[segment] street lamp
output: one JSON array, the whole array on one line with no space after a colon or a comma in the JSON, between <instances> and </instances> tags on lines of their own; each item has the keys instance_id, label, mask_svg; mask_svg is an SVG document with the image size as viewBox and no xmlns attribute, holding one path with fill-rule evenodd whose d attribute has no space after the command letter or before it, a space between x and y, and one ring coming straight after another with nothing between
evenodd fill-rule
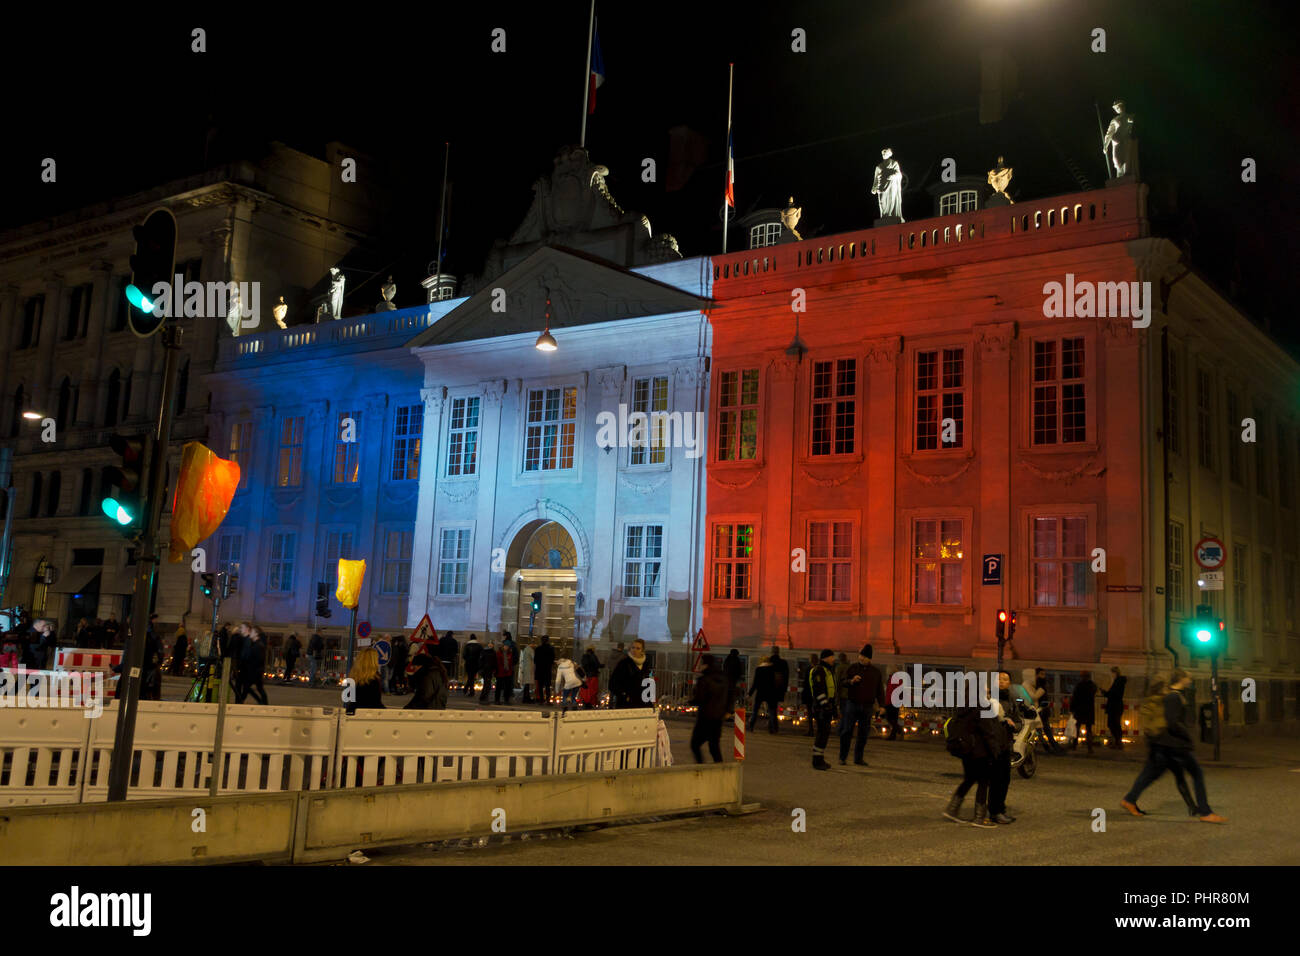
<instances>
[{"instance_id":1,"label":"street lamp","mask_svg":"<svg viewBox=\"0 0 1300 956\"><path fill-rule=\"evenodd\" d=\"M551 302L548 288L546 291L546 306L545 315L546 325L544 330L538 338L535 344L535 348L544 352L552 352L557 350L558 345L554 337L550 334L549 329L550 314Z\"/></svg>"}]
</instances>

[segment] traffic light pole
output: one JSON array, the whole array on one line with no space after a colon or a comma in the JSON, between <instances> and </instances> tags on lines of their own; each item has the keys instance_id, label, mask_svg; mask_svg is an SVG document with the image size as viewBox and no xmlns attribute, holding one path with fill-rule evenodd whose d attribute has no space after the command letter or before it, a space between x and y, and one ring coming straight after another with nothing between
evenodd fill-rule
<instances>
[{"instance_id":1,"label":"traffic light pole","mask_svg":"<svg viewBox=\"0 0 1300 956\"><path fill-rule=\"evenodd\" d=\"M1221 730L1219 700L1220 692L1218 676L1218 653L1211 655L1211 701L1213 709L1213 719L1214 761L1220 760L1221 752Z\"/></svg>"},{"instance_id":2,"label":"traffic light pole","mask_svg":"<svg viewBox=\"0 0 1300 956\"><path fill-rule=\"evenodd\" d=\"M352 669L354 658L358 606L354 605L351 609L351 618L350 623L345 678L349 675Z\"/></svg>"},{"instance_id":3,"label":"traffic light pole","mask_svg":"<svg viewBox=\"0 0 1300 956\"><path fill-rule=\"evenodd\" d=\"M124 655L119 686L119 705L113 754L110 766L108 801L126 800L133 762L135 728L150 609L150 600L159 557L157 538L166 486L168 445L173 418L174 396L181 344L181 328L175 323L168 323L162 330L165 360L161 406L149 462L147 514L140 541L134 592L131 638Z\"/></svg>"}]
</instances>

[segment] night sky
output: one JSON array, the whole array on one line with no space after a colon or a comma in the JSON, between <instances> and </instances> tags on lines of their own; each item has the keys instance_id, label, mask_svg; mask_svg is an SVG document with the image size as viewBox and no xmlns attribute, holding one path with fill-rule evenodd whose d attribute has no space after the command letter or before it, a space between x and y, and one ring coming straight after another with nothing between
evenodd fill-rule
<instances>
[{"instance_id":1,"label":"night sky","mask_svg":"<svg viewBox=\"0 0 1300 956\"><path fill-rule=\"evenodd\" d=\"M805 236L868 226L876 211L868 186L881 145L892 145L909 177L908 218L929 216L929 195L919 191L944 155L956 155L960 172L981 175L993 162L982 147L992 141L1018 171L1011 193L1025 199L1076 190L1066 158L1099 186L1105 179L1095 108L1121 96L1137 119L1143 180L1151 184L1155 230L1190 246L1194 265L1298 355L1300 342L1288 297L1297 260L1300 128L1296 43L1282 4L1187 2L1068 3L1061 0L913 0L794 3L656 3L604 0L596 8L607 76L587 136L594 161L610 167L609 188L621 205L649 215L655 230L675 234L685 255L719 252L728 62L736 62L734 117L739 211L783 204L791 192L803 207ZM289 7L173 17L84 20L53 4L6 31L7 103L0 227L15 226L197 172L213 126L208 166L236 157L257 157L273 139L322 157L325 142L340 140L378 160L396 200L384 213L381 243L406 303L434 254L443 143L451 142L452 205L447 267L455 273L476 273L492 240L509 236L527 210L533 180L549 171L557 147L578 141L588 9L587 0L553 0L547 3L395 6L373 4L282 20ZM1020 68L1014 120L994 130L978 129L979 51L1001 45ZM680 190L666 190L670 129L680 125L702 136L703 162ZM44 156L58 159L58 183L38 181ZM208 53L190 53L190 29L208 30ZM657 158L658 183L641 183L642 158ZM1108 53L1090 52L1090 31L1105 27ZM1258 183L1241 183L1241 160L1258 161ZM808 53L791 52L791 29L807 30ZM489 50L494 26L507 30L507 53Z\"/></svg>"}]
</instances>

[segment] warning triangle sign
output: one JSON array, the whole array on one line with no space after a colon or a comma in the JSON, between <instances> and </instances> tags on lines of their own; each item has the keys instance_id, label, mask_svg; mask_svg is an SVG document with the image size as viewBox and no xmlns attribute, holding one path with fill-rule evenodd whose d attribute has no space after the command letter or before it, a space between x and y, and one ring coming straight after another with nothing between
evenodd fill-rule
<instances>
[{"instance_id":1,"label":"warning triangle sign","mask_svg":"<svg viewBox=\"0 0 1300 956\"><path fill-rule=\"evenodd\" d=\"M427 613L426 613L408 640L413 644L418 642L437 641L438 636Z\"/></svg>"},{"instance_id":2,"label":"warning triangle sign","mask_svg":"<svg viewBox=\"0 0 1300 956\"><path fill-rule=\"evenodd\" d=\"M408 642L408 660L406 671L408 675L414 673L417 668L414 663L414 659L418 654L425 653L435 657L438 638L436 630L433 626L427 612L411 635Z\"/></svg>"},{"instance_id":3,"label":"warning triangle sign","mask_svg":"<svg viewBox=\"0 0 1300 956\"><path fill-rule=\"evenodd\" d=\"M702 627L696 635L692 648L694 651L701 652L710 650L710 646L705 637Z\"/></svg>"}]
</instances>

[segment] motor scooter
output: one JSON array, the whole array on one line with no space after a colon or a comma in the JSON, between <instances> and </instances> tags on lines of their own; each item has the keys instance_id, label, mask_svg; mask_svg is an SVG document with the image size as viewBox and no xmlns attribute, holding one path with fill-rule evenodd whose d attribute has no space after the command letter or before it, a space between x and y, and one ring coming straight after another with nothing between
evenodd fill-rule
<instances>
[{"instance_id":1,"label":"motor scooter","mask_svg":"<svg viewBox=\"0 0 1300 956\"><path fill-rule=\"evenodd\" d=\"M1038 733L1043 730L1043 725L1037 711L1026 704L1023 698L1017 697L1013 703L1013 718L1018 725L1012 741L1011 766L1025 779L1032 778L1036 770L1036 761L1034 741Z\"/></svg>"}]
</instances>

